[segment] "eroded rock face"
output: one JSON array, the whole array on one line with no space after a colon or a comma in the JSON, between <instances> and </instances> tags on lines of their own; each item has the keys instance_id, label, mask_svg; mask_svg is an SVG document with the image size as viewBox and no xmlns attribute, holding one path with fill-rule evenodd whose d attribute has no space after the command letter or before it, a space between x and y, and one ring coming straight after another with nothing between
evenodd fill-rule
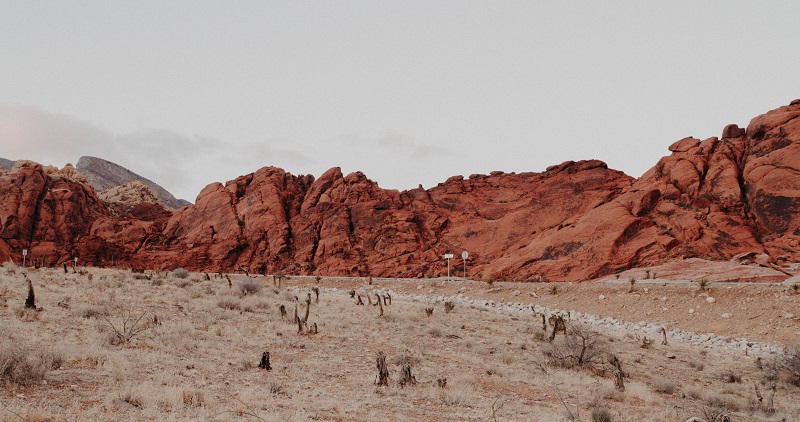
<instances>
[{"instance_id":1,"label":"eroded rock face","mask_svg":"<svg viewBox=\"0 0 800 422\"><path fill-rule=\"evenodd\" d=\"M127 210L131 210L141 203L146 203L157 204L164 208L164 204L150 188L141 182L132 182L117 186L113 186L103 191L98 195L100 199L107 203L117 204Z\"/></svg>"},{"instance_id":2,"label":"eroded rock face","mask_svg":"<svg viewBox=\"0 0 800 422\"><path fill-rule=\"evenodd\" d=\"M17 161L10 172L5 173L0 179L0 191L2 198L0 205L0 238L16 256L23 249L28 249L32 259L37 258L42 260L46 265L71 260L73 256L82 255L80 241L85 238L93 221L107 214L109 209L97 198L96 193L79 173L70 164L61 170L50 167L45 167L29 161ZM4 255L2 259L7 260L11 255Z\"/></svg>"},{"instance_id":3,"label":"eroded rock face","mask_svg":"<svg viewBox=\"0 0 800 422\"><path fill-rule=\"evenodd\" d=\"M470 251L469 274L513 280L585 280L640 266L647 266L688 258L728 260L745 253L761 257L759 264L768 265L799 258L800 223L795 216L800 208L800 118L800 101L753 119L746 129L729 124L719 138L679 140L668 148L672 152L637 180L594 160L563 163L538 173L456 176L431 189L385 190L359 172L345 175L336 167L318 177L297 176L269 166L224 184L210 184L200 194L195 205L172 212L153 202L142 189L103 195L108 200L131 197L110 206L100 200L82 176L70 168L60 170L23 162L0 176L0 259L24 247L53 255L52 263L80 253L83 262L95 265L117 265L169 269L177 267L208 271L244 269L252 272L336 275L419 276L446 274L442 254ZM461 259L451 262L455 274L460 274Z\"/></svg>"}]
</instances>

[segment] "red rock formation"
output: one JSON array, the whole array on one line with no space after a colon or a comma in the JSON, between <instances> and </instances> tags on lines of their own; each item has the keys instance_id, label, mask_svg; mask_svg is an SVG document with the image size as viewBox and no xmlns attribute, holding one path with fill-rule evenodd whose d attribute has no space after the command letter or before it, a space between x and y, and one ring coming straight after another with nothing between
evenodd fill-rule
<instances>
[{"instance_id":1,"label":"red rock formation","mask_svg":"<svg viewBox=\"0 0 800 422\"><path fill-rule=\"evenodd\" d=\"M693 257L724 261L747 252L764 258L764 266L800 258L800 221L795 216L800 204L800 118L800 101L755 118L745 130L731 124L723 130L721 139L682 139L668 148L672 152L637 180L606 167L601 161L566 162L540 173L473 175L468 178L456 176L431 189L385 190L359 172L345 175L336 167L319 177L297 176L269 166L225 184L209 184L200 194L195 205L171 212L156 204L142 202L134 207L103 203L80 175L70 168L59 171L28 163L0 176L0 259L25 248L52 255L54 263L78 254L85 263L168 269L178 267L207 271L245 269L249 271L332 275L419 276L444 274L446 265L440 257L445 253L470 252L469 274L520 280L586 280L637 266L647 266ZM460 272L461 262L456 259L452 267Z\"/></svg>"}]
</instances>

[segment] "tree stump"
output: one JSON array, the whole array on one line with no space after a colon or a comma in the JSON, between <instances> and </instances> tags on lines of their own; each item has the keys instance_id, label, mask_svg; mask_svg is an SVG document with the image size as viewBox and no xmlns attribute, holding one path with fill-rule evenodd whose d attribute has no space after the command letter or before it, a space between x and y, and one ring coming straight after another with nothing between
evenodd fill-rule
<instances>
[{"instance_id":1,"label":"tree stump","mask_svg":"<svg viewBox=\"0 0 800 422\"><path fill-rule=\"evenodd\" d=\"M548 340L550 342L554 341L555 337L558 332L563 332L566 336L566 326L563 316L554 315L549 318L549 321L548 321L553 328L553 330Z\"/></svg>"},{"instance_id":2,"label":"tree stump","mask_svg":"<svg viewBox=\"0 0 800 422\"><path fill-rule=\"evenodd\" d=\"M28 288L28 294L25 303L24 307L27 308L36 310L35 300L35 296L34 291L31 280L29 279L27 280Z\"/></svg>"},{"instance_id":3,"label":"tree stump","mask_svg":"<svg viewBox=\"0 0 800 422\"><path fill-rule=\"evenodd\" d=\"M267 370L271 370L270 359L270 353L268 352L264 352L263 354L262 352L261 360L259 364L259 368Z\"/></svg>"},{"instance_id":4,"label":"tree stump","mask_svg":"<svg viewBox=\"0 0 800 422\"><path fill-rule=\"evenodd\" d=\"M378 373L376 384L380 386L388 386L388 382L389 374L388 369L386 363L386 357L385 353L381 351L377 355L376 361L376 365Z\"/></svg>"},{"instance_id":5,"label":"tree stump","mask_svg":"<svg viewBox=\"0 0 800 422\"><path fill-rule=\"evenodd\" d=\"M401 373L401 377L399 383L401 388L408 384L409 385L416 385L417 381L415 377L411 374L411 369L410 365L406 364L402 366Z\"/></svg>"},{"instance_id":6,"label":"tree stump","mask_svg":"<svg viewBox=\"0 0 800 422\"><path fill-rule=\"evenodd\" d=\"M625 392L624 379L625 374L621 368L621 362L616 355L611 355L609 359L609 364L611 364L614 369L613 373L615 386L618 391Z\"/></svg>"},{"instance_id":7,"label":"tree stump","mask_svg":"<svg viewBox=\"0 0 800 422\"><path fill-rule=\"evenodd\" d=\"M310 310L311 298L311 293L308 293L308 294L306 302L306 311L305 316L303 322L306 323L308 322L309 314Z\"/></svg>"}]
</instances>

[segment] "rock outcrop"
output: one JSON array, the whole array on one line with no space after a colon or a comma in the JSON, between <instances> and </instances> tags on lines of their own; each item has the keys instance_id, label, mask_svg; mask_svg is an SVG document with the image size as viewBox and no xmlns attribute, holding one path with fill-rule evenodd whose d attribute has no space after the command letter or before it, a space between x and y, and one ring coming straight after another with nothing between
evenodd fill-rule
<instances>
[{"instance_id":1,"label":"rock outcrop","mask_svg":"<svg viewBox=\"0 0 800 422\"><path fill-rule=\"evenodd\" d=\"M76 166L79 171L85 175L94 189L98 192L102 192L108 189L124 185L133 182L139 182L145 185L156 194L156 195L165 206L171 209L176 209L186 205L191 205L188 201L177 199L170 193L159 185L123 167L109 161L94 157L84 156L79 159Z\"/></svg>"},{"instance_id":2,"label":"rock outcrop","mask_svg":"<svg viewBox=\"0 0 800 422\"><path fill-rule=\"evenodd\" d=\"M116 204L122 207L127 211L130 211L138 205L142 203L148 203L160 205L161 207L166 208L165 204L161 200L148 186L140 182L131 182L123 185L111 187L103 191L99 194L99 198L109 204Z\"/></svg>"},{"instance_id":3,"label":"rock outcrop","mask_svg":"<svg viewBox=\"0 0 800 422\"><path fill-rule=\"evenodd\" d=\"M538 173L455 176L433 188L401 191L383 189L360 172L345 175L336 167L318 177L294 175L270 166L223 184L212 183L199 194L196 205L167 211L139 185L102 193L112 204L104 203L84 179L71 168L56 170L25 161L0 177L0 258L6 259L24 246L56 263L76 254L89 264L171 269L177 267L208 271L245 269L251 272L338 275L408 276L438 276L447 272L442 254L469 251L469 275L514 280L574 281L595 278L639 266L648 266L691 258L741 261L776 268L783 262L800 260L800 219L796 218L800 203L800 100L753 119L746 129L729 124L718 139L685 138L669 146L670 154L637 180L594 160L563 163ZM458 275L463 265L459 258L451 264Z\"/></svg>"}]
</instances>

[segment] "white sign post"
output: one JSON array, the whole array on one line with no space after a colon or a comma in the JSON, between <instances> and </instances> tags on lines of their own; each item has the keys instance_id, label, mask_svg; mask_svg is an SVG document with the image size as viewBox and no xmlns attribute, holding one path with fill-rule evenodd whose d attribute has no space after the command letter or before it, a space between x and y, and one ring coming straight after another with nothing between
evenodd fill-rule
<instances>
[{"instance_id":1,"label":"white sign post","mask_svg":"<svg viewBox=\"0 0 800 422\"><path fill-rule=\"evenodd\" d=\"M28 252L28 250L27 249L23 249L22 253L23 257L23 267L27 266L26 265L26 256Z\"/></svg>"},{"instance_id":2,"label":"white sign post","mask_svg":"<svg viewBox=\"0 0 800 422\"><path fill-rule=\"evenodd\" d=\"M467 278L466 261L468 259L468 255L469 256L467 251L463 251L461 255L463 260L464 266L464 279L466 279Z\"/></svg>"},{"instance_id":3,"label":"white sign post","mask_svg":"<svg viewBox=\"0 0 800 422\"><path fill-rule=\"evenodd\" d=\"M447 277L447 281L451 280L450 279L450 259L451 259L455 256L452 254L445 254L444 257L447 261L448 269Z\"/></svg>"}]
</instances>

